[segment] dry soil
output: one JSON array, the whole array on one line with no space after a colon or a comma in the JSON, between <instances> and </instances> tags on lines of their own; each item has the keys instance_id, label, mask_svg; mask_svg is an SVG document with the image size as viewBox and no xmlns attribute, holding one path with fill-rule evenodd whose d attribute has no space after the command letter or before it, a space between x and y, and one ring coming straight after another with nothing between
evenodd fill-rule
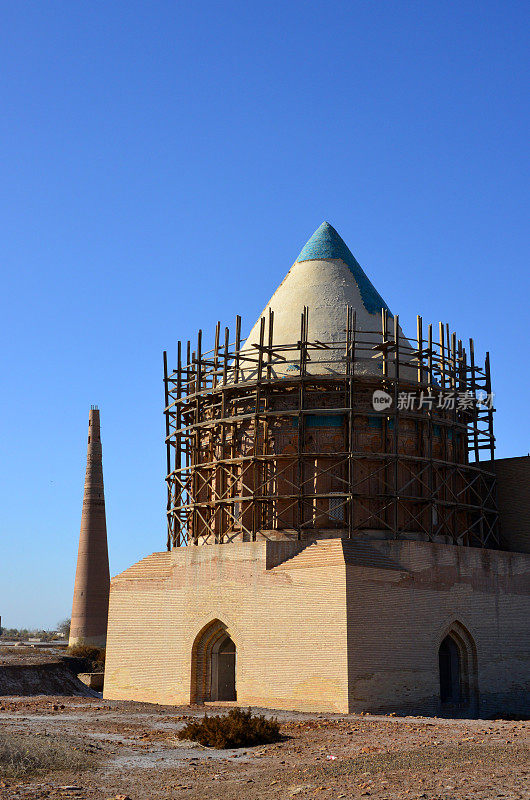
<instances>
[{"instance_id":1,"label":"dry soil","mask_svg":"<svg viewBox=\"0 0 530 800\"><path fill-rule=\"evenodd\" d=\"M352 798L425 800L477 798L530 798L529 722L513 721L452 720L429 718L358 715L309 714L277 712L284 738L283 742L236 751L215 751L177 740L175 734L188 718L204 715L204 707L172 707L80 697L0 697L0 732L14 738L28 732L42 737L42 743L60 740L92 756L92 767L77 774L56 771L15 780L0 780L0 800L52 798L158 800L181 797L185 800L218 800L312 798ZM208 708L208 714L227 710Z\"/></svg>"}]
</instances>

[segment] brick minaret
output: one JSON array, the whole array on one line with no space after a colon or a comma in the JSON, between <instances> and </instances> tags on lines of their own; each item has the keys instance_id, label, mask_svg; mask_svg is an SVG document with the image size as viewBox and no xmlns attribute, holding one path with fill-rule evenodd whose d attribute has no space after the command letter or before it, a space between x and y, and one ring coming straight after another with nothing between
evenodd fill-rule
<instances>
[{"instance_id":1,"label":"brick minaret","mask_svg":"<svg viewBox=\"0 0 530 800\"><path fill-rule=\"evenodd\" d=\"M99 410L92 406L89 415L87 462L77 565L75 580L69 645L86 644L104 647L106 643L107 622L110 579L108 554L102 461L102 449L100 435L100 421Z\"/></svg>"}]
</instances>

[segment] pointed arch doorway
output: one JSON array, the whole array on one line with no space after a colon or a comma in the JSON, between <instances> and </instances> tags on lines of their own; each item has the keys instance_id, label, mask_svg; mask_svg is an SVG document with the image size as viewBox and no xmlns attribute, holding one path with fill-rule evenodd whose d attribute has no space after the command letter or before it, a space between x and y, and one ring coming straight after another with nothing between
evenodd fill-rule
<instances>
[{"instance_id":1,"label":"pointed arch doorway","mask_svg":"<svg viewBox=\"0 0 530 800\"><path fill-rule=\"evenodd\" d=\"M457 645L452 637L448 634L441 643L439 650L440 694L441 703L451 703L456 704L460 703L461 697L461 671L460 656Z\"/></svg>"},{"instance_id":2,"label":"pointed arch doorway","mask_svg":"<svg viewBox=\"0 0 530 800\"><path fill-rule=\"evenodd\" d=\"M229 633L226 625L216 618L203 628L196 637L192 649L191 703L199 703L221 701L233 701L237 700L236 683L236 661L237 655L236 646Z\"/></svg>"},{"instance_id":3,"label":"pointed arch doorway","mask_svg":"<svg viewBox=\"0 0 530 800\"><path fill-rule=\"evenodd\" d=\"M470 633L460 621L455 621L446 632L439 646L438 653L440 703L442 712L452 714L457 710L466 716L474 716L478 711L479 704L478 685L477 652L475 643Z\"/></svg>"}]
</instances>

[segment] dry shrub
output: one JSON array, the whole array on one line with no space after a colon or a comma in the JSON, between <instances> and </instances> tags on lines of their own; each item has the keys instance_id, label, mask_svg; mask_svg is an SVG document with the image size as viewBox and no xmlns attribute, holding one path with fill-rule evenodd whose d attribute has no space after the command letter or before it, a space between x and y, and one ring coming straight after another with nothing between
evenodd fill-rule
<instances>
[{"instance_id":1,"label":"dry shrub","mask_svg":"<svg viewBox=\"0 0 530 800\"><path fill-rule=\"evenodd\" d=\"M93 646L79 644L68 648L67 651L68 656L80 659L85 661L87 667L86 671L90 671L95 672L100 671L104 671L105 663L105 648L100 648Z\"/></svg>"},{"instance_id":2,"label":"dry shrub","mask_svg":"<svg viewBox=\"0 0 530 800\"><path fill-rule=\"evenodd\" d=\"M193 740L198 742L202 745L220 749L244 747L274 742L281 739L279 722L275 719L268 719L261 715L253 716L250 709L246 712L239 709L231 709L228 714L209 717L205 715L200 722L189 722L177 735L180 740Z\"/></svg>"},{"instance_id":3,"label":"dry shrub","mask_svg":"<svg viewBox=\"0 0 530 800\"><path fill-rule=\"evenodd\" d=\"M43 772L60 771L78 772L94 765L94 756L79 749L77 741L66 742L53 737L30 734L9 734L0 733L0 774L1 778L15 779Z\"/></svg>"}]
</instances>

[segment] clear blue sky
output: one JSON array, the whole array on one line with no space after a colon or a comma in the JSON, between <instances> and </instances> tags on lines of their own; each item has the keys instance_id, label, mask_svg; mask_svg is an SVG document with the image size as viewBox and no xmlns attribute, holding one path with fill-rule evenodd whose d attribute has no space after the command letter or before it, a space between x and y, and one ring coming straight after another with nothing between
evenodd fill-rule
<instances>
[{"instance_id":1,"label":"clear blue sky","mask_svg":"<svg viewBox=\"0 0 530 800\"><path fill-rule=\"evenodd\" d=\"M406 330L414 329L416 313L450 322L462 338L474 336L480 353L491 349L497 404L498 456L526 454L530 448L526 405L529 394L527 357L529 282L529 4L521 2L354 2L227 2L0 1L1 143L2 392L0 613L5 626L51 626L70 613L83 488L88 410L92 402L101 407L108 529L112 575L165 544L162 350L169 349L172 363L176 341L242 314L246 332L316 227L326 218L337 228Z\"/></svg>"}]
</instances>

